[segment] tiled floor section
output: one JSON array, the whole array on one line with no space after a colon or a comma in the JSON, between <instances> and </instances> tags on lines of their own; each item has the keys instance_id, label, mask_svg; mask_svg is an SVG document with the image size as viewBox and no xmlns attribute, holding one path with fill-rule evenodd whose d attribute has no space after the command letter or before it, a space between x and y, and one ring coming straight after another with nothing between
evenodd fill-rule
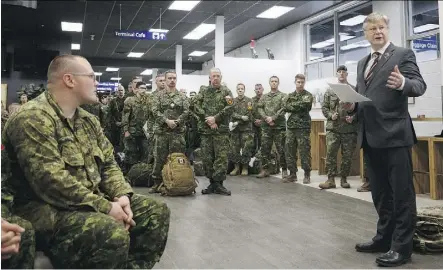
<instances>
[{"instance_id":1,"label":"tiled floor section","mask_svg":"<svg viewBox=\"0 0 443 270\"><path fill-rule=\"evenodd\" d=\"M160 200L166 201L172 211L168 243L164 254L156 269L173 268L197 269L208 268L238 269L275 268L350 268L355 269L366 268L377 268L375 261L376 254L362 254L354 251L355 243L368 240L373 236L376 222L376 214L372 203L354 198L350 192L359 185L353 183L353 189L345 191L339 188L334 191L322 191L315 187L324 179L314 175L312 187L301 184L282 184L278 178L258 179L254 177L229 177L225 184L233 192L233 196L201 195L200 190L209 184L205 178L199 178L200 184L196 195L188 197L164 197L153 195ZM443 264L443 256L434 256L414 254L412 262L402 268L440 268ZM147 194L147 188L136 188L138 192ZM350 193L342 197L338 192ZM368 192L360 196L369 196Z\"/></svg>"}]
</instances>

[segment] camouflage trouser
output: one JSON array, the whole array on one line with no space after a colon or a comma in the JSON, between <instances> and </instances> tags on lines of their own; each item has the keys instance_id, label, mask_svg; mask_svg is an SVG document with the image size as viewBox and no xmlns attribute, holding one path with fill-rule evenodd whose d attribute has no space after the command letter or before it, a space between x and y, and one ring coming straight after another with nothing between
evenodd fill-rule
<instances>
[{"instance_id":1,"label":"camouflage trouser","mask_svg":"<svg viewBox=\"0 0 443 270\"><path fill-rule=\"evenodd\" d=\"M228 156L230 144L230 139L228 134L219 134L215 135L201 134L201 151L202 159L206 177L216 182L222 182L226 179L226 175L228 164Z\"/></svg>"},{"instance_id":2,"label":"camouflage trouser","mask_svg":"<svg viewBox=\"0 0 443 270\"><path fill-rule=\"evenodd\" d=\"M111 138L110 140L116 152L119 152L123 150L124 149L123 140L123 136L122 129L118 127L113 127L111 130Z\"/></svg>"},{"instance_id":3,"label":"camouflage trouser","mask_svg":"<svg viewBox=\"0 0 443 270\"><path fill-rule=\"evenodd\" d=\"M253 152L253 156L257 155L259 153L261 145L262 135L261 128L259 127L254 126L253 128L254 140Z\"/></svg>"},{"instance_id":4,"label":"camouflage trouser","mask_svg":"<svg viewBox=\"0 0 443 270\"><path fill-rule=\"evenodd\" d=\"M45 253L50 259L55 269L93 269L97 268L106 269L122 269L126 268L135 269L151 269L161 258L168 238L170 211L166 204L142 195L134 194L131 200L131 207L136 225L127 231L122 224L117 222L113 217L102 213L87 211L61 211L38 202L32 202L17 208L19 216L27 216L32 223L37 233L37 242L43 246Z\"/></svg>"},{"instance_id":5,"label":"camouflage trouser","mask_svg":"<svg viewBox=\"0 0 443 270\"><path fill-rule=\"evenodd\" d=\"M262 161L262 165L263 169L269 169L271 153L273 143L275 143L276 149L279 155L280 163L283 170L287 170L287 166L285 154L285 136L286 138L285 130L265 128L262 131L262 143L260 152L261 152Z\"/></svg>"},{"instance_id":6,"label":"camouflage trouser","mask_svg":"<svg viewBox=\"0 0 443 270\"><path fill-rule=\"evenodd\" d=\"M12 256L8 259L2 260L2 269L33 269L34 267L35 255L36 251L35 232L30 222L15 215L11 215L8 209L2 204L2 218L12 224L16 224L20 226L26 230L21 234L21 238L19 246L19 253Z\"/></svg>"},{"instance_id":7,"label":"camouflage trouser","mask_svg":"<svg viewBox=\"0 0 443 270\"><path fill-rule=\"evenodd\" d=\"M131 165L141 162L147 163L148 159L149 150L149 146L148 139L144 136L135 136L131 134L129 137L125 137L124 139L125 145L125 163Z\"/></svg>"},{"instance_id":8,"label":"camouflage trouser","mask_svg":"<svg viewBox=\"0 0 443 270\"><path fill-rule=\"evenodd\" d=\"M296 173L298 170L298 164L297 166L298 158L298 153L300 154L301 168L306 172L311 172L311 150L310 129L287 129L286 134L286 147L285 151L286 155L286 159L288 164L288 168L292 173Z\"/></svg>"},{"instance_id":9,"label":"camouflage trouser","mask_svg":"<svg viewBox=\"0 0 443 270\"><path fill-rule=\"evenodd\" d=\"M253 134L249 130L245 132L235 132L231 133L231 149L232 153L231 154L233 163L238 164L247 165L249 162L253 154Z\"/></svg>"},{"instance_id":10,"label":"camouflage trouser","mask_svg":"<svg viewBox=\"0 0 443 270\"><path fill-rule=\"evenodd\" d=\"M367 178L368 177L367 170L367 163L365 158L364 157L363 155L363 178Z\"/></svg>"},{"instance_id":11,"label":"camouflage trouser","mask_svg":"<svg viewBox=\"0 0 443 270\"><path fill-rule=\"evenodd\" d=\"M326 168L328 176L337 176L337 157L338 151L341 145L341 151L342 157L340 171L340 177L348 177L351 170L352 162L352 158L354 153L356 149L357 139L357 133L338 133L330 131L326 131L326 144L327 148L326 161Z\"/></svg>"},{"instance_id":12,"label":"camouflage trouser","mask_svg":"<svg viewBox=\"0 0 443 270\"><path fill-rule=\"evenodd\" d=\"M153 164L154 162L154 155L155 141L155 137L153 133L151 133L149 134L148 143L148 155L147 164Z\"/></svg>"},{"instance_id":13,"label":"camouflage trouser","mask_svg":"<svg viewBox=\"0 0 443 270\"><path fill-rule=\"evenodd\" d=\"M152 173L152 177L154 180L161 179L161 173L164 165L169 154L174 153L185 153L185 134L175 133L165 133L161 134L155 135L154 155L154 164Z\"/></svg>"}]
</instances>

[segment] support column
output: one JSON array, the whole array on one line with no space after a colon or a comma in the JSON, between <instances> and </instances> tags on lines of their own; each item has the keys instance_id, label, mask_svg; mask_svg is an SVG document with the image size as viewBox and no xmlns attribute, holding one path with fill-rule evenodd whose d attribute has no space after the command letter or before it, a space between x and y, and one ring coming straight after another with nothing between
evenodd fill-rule
<instances>
[{"instance_id":1,"label":"support column","mask_svg":"<svg viewBox=\"0 0 443 270\"><path fill-rule=\"evenodd\" d=\"M443 47L443 43L441 35L443 27L443 1L438 1L438 8L439 20L440 36L439 40L440 44L440 57L442 54L442 52L441 51ZM440 62L441 70L440 68L441 84L441 94L442 112L442 118L443 116L443 58L441 57L440 58Z\"/></svg>"},{"instance_id":2,"label":"support column","mask_svg":"<svg viewBox=\"0 0 443 270\"><path fill-rule=\"evenodd\" d=\"M183 60L182 51L182 45L176 45L176 51L175 66L177 77L180 77L182 74L182 64Z\"/></svg>"},{"instance_id":3,"label":"support column","mask_svg":"<svg viewBox=\"0 0 443 270\"><path fill-rule=\"evenodd\" d=\"M223 73L223 71L224 45L224 16L216 16L215 40L215 58L214 60L215 62L214 66L221 69Z\"/></svg>"},{"instance_id":4,"label":"support column","mask_svg":"<svg viewBox=\"0 0 443 270\"><path fill-rule=\"evenodd\" d=\"M151 83L152 91L155 91L157 88L156 81L156 77L158 73L158 69L154 68L156 69L153 69L152 76L152 81L149 83Z\"/></svg>"}]
</instances>

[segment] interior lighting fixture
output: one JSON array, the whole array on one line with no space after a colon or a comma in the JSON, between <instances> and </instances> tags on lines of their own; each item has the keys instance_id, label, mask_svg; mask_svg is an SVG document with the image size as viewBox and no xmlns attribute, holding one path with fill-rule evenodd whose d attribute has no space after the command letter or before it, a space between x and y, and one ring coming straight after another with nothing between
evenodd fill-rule
<instances>
[{"instance_id":1,"label":"interior lighting fixture","mask_svg":"<svg viewBox=\"0 0 443 270\"><path fill-rule=\"evenodd\" d=\"M103 74L100 72L94 72L95 76L101 76Z\"/></svg>"},{"instance_id":2,"label":"interior lighting fixture","mask_svg":"<svg viewBox=\"0 0 443 270\"><path fill-rule=\"evenodd\" d=\"M334 38L333 38L320 42L316 43L311 46L311 48L319 49L322 48L327 47L334 44ZM349 35L343 34L345 33L341 33L339 34L340 38L340 41L345 41L350 39L355 38L355 36Z\"/></svg>"},{"instance_id":3,"label":"interior lighting fixture","mask_svg":"<svg viewBox=\"0 0 443 270\"><path fill-rule=\"evenodd\" d=\"M83 24L81 23L63 22L61 22L62 31L75 32L82 32Z\"/></svg>"},{"instance_id":4,"label":"interior lighting fixture","mask_svg":"<svg viewBox=\"0 0 443 270\"><path fill-rule=\"evenodd\" d=\"M420 33L431 30L439 28L439 25L435 24L426 24L424 25L419 26L415 27L414 28L414 33Z\"/></svg>"},{"instance_id":5,"label":"interior lighting fixture","mask_svg":"<svg viewBox=\"0 0 443 270\"><path fill-rule=\"evenodd\" d=\"M139 74L141 75L152 75L153 70L151 69L148 69L144 70L144 71Z\"/></svg>"},{"instance_id":6,"label":"interior lighting fixture","mask_svg":"<svg viewBox=\"0 0 443 270\"><path fill-rule=\"evenodd\" d=\"M72 43L71 46L71 50L80 50L80 44L78 44Z\"/></svg>"},{"instance_id":7,"label":"interior lighting fixture","mask_svg":"<svg viewBox=\"0 0 443 270\"><path fill-rule=\"evenodd\" d=\"M106 70L108 72L115 72L119 70L119 68L109 67L107 67Z\"/></svg>"},{"instance_id":8,"label":"interior lighting fixture","mask_svg":"<svg viewBox=\"0 0 443 270\"><path fill-rule=\"evenodd\" d=\"M215 30L215 24L210 24L202 23L184 37L184 39L197 40L201 39L203 37L209 33Z\"/></svg>"},{"instance_id":9,"label":"interior lighting fixture","mask_svg":"<svg viewBox=\"0 0 443 270\"><path fill-rule=\"evenodd\" d=\"M357 16L350 18L341 22L340 21L340 25L345 26L353 26L357 25L362 24L367 16L363 15L357 15Z\"/></svg>"},{"instance_id":10,"label":"interior lighting fixture","mask_svg":"<svg viewBox=\"0 0 443 270\"><path fill-rule=\"evenodd\" d=\"M183 1L177 0L179 1L174 1L169 7L168 9L173 10L191 11L200 1Z\"/></svg>"},{"instance_id":11,"label":"interior lighting fixture","mask_svg":"<svg viewBox=\"0 0 443 270\"><path fill-rule=\"evenodd\" d=\"M158 29L152 28L148 30L150 31L149 32L165 33L167 33L170 31L166 29Z\"/></svg>"},{"instance_id":12,"label":"interior lighting fixture","mask_svg":"<svg viewBox=\"0 0 443 270\"><path fill-rule=\"evenodd\" d=\"M118 81L122 79L121 77L113 77L109 79L112 80Z\"/></svg>"},{"instance_id":13,"label":"interior lighting fixture","mask_svg":"<svg viewBox=\"0 0 443 270\"><path fill-rule=\"evenodd\" d=\"M294 7L278 6L274 6L256 16L257 18L274 19L275 19L285 14L294 9Z\"/></svg>"},{"instance_id":14,"label":"interior lighting fixture","mask_svg":"<svg viewBox=\"0 0 443 270\"><path fill-rule=\"evenodd\" d=\"M145 54L141 52L131 52L126 56L128 57L135 58L139 58L143 56Z\"/></svg>"},{"instance_id":15,"label":"interior lighting fixture","mask_svg":"<svg viewBox=\"0 0 443 270\"><path fill-rule=\"evenodd\" d=\"M207 51L194 51L190 53L189 56L195 56L197 57L202 56L208 53Z\"/></svg>"}]
</instances>

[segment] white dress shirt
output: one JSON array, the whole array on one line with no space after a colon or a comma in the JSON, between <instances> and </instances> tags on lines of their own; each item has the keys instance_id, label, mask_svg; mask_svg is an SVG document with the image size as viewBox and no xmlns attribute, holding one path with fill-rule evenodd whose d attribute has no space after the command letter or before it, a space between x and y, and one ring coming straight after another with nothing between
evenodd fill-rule
<instances>
[{"instance_id":1,"label":"white dress shirt","mask_svg":"<svg viewBox=\"0 0 443 270\"><path fill-rule=\"evenodd\" d=\"M386 50L391 43L391 42L388 41L383 47L377 50L373 50L375 49L371 48L371 58L368 63L365 70L364 75L364 79L367 76L370 70L370 69L376 58L374 58L372 57L373 53L377 52L381 54L378 57L378 58L383 57ZM405 82L405 79L402 75L402 83L400 87L396 89L400 91L403 90Z\"/></svg>"}]
</instances>

